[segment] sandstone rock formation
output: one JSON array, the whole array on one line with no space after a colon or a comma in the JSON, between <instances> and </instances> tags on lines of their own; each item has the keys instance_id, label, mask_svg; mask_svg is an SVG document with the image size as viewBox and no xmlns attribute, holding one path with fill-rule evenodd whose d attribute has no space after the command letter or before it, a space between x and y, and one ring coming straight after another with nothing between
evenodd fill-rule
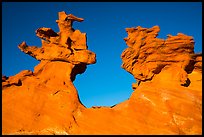
<instances>
[{"instance_id":1,"label":"sandstone rock formation","mask_svg":"<svg viewBox=\"0 0 204 137\"><path fill-rule=\"evenodd\" d=\"M34 72L29 70L25 70L14 76L9 77L3 76L2 79L2 134L202 134L202 53L198 54L194 54L194 42L192 37L180 33L176 36L169 35L165 41L156 37L159 31L159 27L155 26L149 29L140 27L134 28L127 28L128 37L124 39L129 47L122 53L121 57L123 61L122 67L134 76L137 81L133 86L134 91L129 99L119 104L109 107L96 106L91 108L86 108L81 103L76 89L72 83L77 75L83 73L86 69L86 65L92 64L96 63L96 54L87 50L86 35L72 28L73 21L83 21L83 19L70 14L68 15L64 12L59 12L59 19L57 21L60 31L59 33L54 32L51 28L41 28L37 29L36 34L42 41L42 47L29 46L24 42L19 45L19 48L25 53L37 59L41 62L34 68Z\"/></svg>"},{"instance_id":2,"label":"sandstone rock formation","mask_svg":"<svg viewBox=\"0 0 204 137\"><path fill-rule=\"evenodd\" d=\"M70 14L68 15L64 12L59 12L59 20L57 20L60 31L58 34L49 28L37 28L36 35L43 40L41 49L36 46L28 46L24 41L18 46L20 50L40 61L40 63L34 68L34 72L29 70L25 70L14 76L9 77L3 76L2 79L2 93L3 103L2 107L3 127L2 133L5 134L27 134L67 134L69 129L75 122L74 115L75 111L85 108L80 102L78 98L78 94L72 82L77 74L83 73L86 69L86 65L93 64L96 62L96 54L86 49L88 48L86 41L86 34L72 28L72 23L75 21L83 21L83 19L74 16Z\"/></svg>"},{"instance_id":3,"label":"sandstone rock formation","mask_svg":"<svg viewBox=\"0 0 204 137\"><path fill-rule=\"evenodd\" d=\"M156 38L160 30L158 26L155 26L149 29L143 28L139 26L136 28L127 28L126 30L128 34L128 38L125 38L126 43L129 47L124 51L122 55L123 63L122 67L133 75L139 82L142 81L152 80L153 77L162 71L162 69L171 68L179 71L178 76L173 77L179 82L177 84L186 85L188 81L187 73L191 72L195 63L195 59L193 58L194 54L194 42L193 37L184 35L185 34L180 33L176 36L167 35L169 37L165 40Z\"/></svg>"}]
</instances>

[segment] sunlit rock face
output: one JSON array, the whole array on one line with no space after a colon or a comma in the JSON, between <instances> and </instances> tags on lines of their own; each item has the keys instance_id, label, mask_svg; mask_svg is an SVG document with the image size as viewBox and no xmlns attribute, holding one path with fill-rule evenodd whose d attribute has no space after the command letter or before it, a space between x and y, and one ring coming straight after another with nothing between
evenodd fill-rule
<instances>
[{"instance_id":1,"label":"sunlit rock face","mask_svg":"<svg viewBox=\"0 0 204 137\"><path fill-rule=\"evenodd\" d=\"M59 20L56 21L60 31L57 33L50 28L40 28L36 30L36 35L42 39L42 47L32 46L28 46L25 41L18 45L20 50L40 61L40 63L34 68L34 72L29 70L25 70L14 76L9 77L3 76L2 79L2 120L2 133L5 134L69 134L69 131L75 123L74 114L86 108L80 103L77 91L72 82L73 82L77 74L85 72L87 65L96 63L96 55L87 49L88 47L86 41L86 34L72 28L72 25L74 21L82 22L84 20L71 14L68 15L64 12L59 12Z\"/></svg>"},{"instance_id":2,"label":"sunlit rock face","mask_svg":"<svg viewBox=\"0 0 204 137\"><path fill-rule=\"evenodd\" d=\"M168 38L165 40L156 38L160 29L157 25L149 29L138 26L139 27L133 28L128 28L126 29L128 36L125 40L128 47L122 54L123 63L122 67L129 72L139 81L143 81L152 80L154 76L159 74L162 70L166 70L170 69L177 70L178 74L174 75L171 80L177 81L176 83L183 85L188 85L188 76L187 74L192 72L193 68L196 61L195 57L198 56L194 52L194 42L193 37L185 35L181 33L178 33L177 36L168 35Z\"/></svg>"},{"instance_id":3,"label":"sunlit rock face","mask_svg":"<svg viewBox=\"0 0 204 137\"><path fill-rule=\"evenodd\" d=\"M23 41L19 46L20 50L41 62L35 67L33 72L29 70L22 71L14 76L6 77L2 76L2 134L26 134L33 135L58 134L62 135L79 134L141 134L202 134L202 53L198 54L194 54L194 42L193 37L180 33L176 36L169 35L166 40L156 38L160 29L157 25L149 29L140 27L126 29L128 36L125 40L128 47L121 55L123 63L121 67L133 75L137 82L133 84L133 92L129 99L112 107L96 106L89 108L84 107L79 100L77 91L73 84L76 75L85 72L87 65L96 63L96 55L87 49L86 38L86 34L72 28L73 21L83 22L83 19L70 14L68 15L64 12L59 12L59 20L56 21L59 27L60 32L56 33L50 28L40 28L36 30L36 35L42 39L42 47L29 46Z\"/></svg>"},{"instance_id":4,"label":"sunlit rock face","mask_svg":"<svg viewBox=\"0 0 204 137\"><path fill-rule=\"evenodd\" d=\"M152 134L156 133L161 134L201 134L202 122L202 71L202 54L194 54L194 42L193 37L179 33L175 36L168 35L167 40L156 38L160 29L157 25L149 29L138 26L135 28L127 28L128 37L124 39L129 47L124 50L121 56L123 62L122 67L134 76L137 82L132 84L134 91L129 100L129 106L135 107L135 114L141 115L137 117L144 117L142 122L147 123L145 127L150 128L148 132L143 132Z\"/></svg>"}]
</instances>

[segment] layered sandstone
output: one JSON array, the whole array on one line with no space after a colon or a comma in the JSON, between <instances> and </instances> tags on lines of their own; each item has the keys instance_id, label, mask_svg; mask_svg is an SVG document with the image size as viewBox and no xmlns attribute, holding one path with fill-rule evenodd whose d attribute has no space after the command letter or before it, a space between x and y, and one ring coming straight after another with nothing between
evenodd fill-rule
<instances>
[{"instance_id":1,"label":"layered sandstone","mask_svg":"<svg viewBox=\"0 0 204 137\"><path fill-rule=\"evenodd\" d=\"M133 93L129 99L119 104L109 107L96 106L91 108L84 107L79 100L77 91L73 84L76 75L85 72L87 65L96 63L96 55L87 49L86 38L86 34L72 28L73 21L80 22L84 20L71 14L68 15L64 12L59 12L59 20L57 20L60 32L56 33L50 28L41 28L37 29L36 34L42 41L42 47L29 46L24 42L19 45L19 48L25 53L40 61L40 63L34 68L34 72L25 70L14 76L8 77L2 76L2 134L202 134L202 53L194 54L194 38L180 33L176 36L169 35L166 40L157 38L159 27L155 26L149 29L140 27L126 29L128 36L125 40L128 46L122 54L121 57L123 61L122 67L134 76L137 81L133 86Z\"/></svg>"}]
</instances>

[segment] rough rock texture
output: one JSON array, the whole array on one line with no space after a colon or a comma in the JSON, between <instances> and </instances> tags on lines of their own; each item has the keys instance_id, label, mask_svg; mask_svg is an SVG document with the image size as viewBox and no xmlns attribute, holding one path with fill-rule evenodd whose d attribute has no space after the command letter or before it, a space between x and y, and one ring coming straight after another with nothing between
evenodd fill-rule
<instances>
[{"instance_id":1,"label":"rough rock texture","mask_svg":"<svg viewBox=\"0 0 204 137\"><path fill-rule=\"evenodd\" d=\"M140 27L134 28L127 28L128 36L125 40L129 47L121 55L123 62L122 67L133 75L138 82L132 86L134 90L129 99L119 104L109 107L95 106L91 108L85 108L79 100L77 91L72 82L74 81L76 75L83 73L86 69L86 65L96 63L96 55L87 49L86 40L86 35L72 28L73 21L83 21L83 19L74 16L70 14L66 16L65 12L59 12L59 20L56 20L61 32L55 33L51 28L40 28L36 31L36 35L42 39L42 49L34 46L29 46L24 42L19 45L19 48L25 53L41 61L34 69L34 72L25 70L14 76L9 77L3 76L2 81L2 134L85 134L202 134L202 53L194 54L194 43L193 38L180 33L176 36L169 35L166 41L156 38L159 30L158 26L149 29Z\"/></svg>"},{"instance_id":2,"label":"rough rock texture","mask_svg":"<svg viewBox=\"0 0 204 137\"><path fill-rule=\"evenodd\" d=\"M168 68L172 68L180 71L179 76L175 76L176 79L178 79L178 83L185 85L187 81L187 73L192 71L193 67L192 67L195 62L192 56L194 55L194 42L192 37L184 35L185 34L180 33L176 36L167 35L169 37L165 40L156 38L160 30L158 26L155 26L149 29L138 26L137 28L127 28L126 30L128 34L128 38L125 38L126 43L129 47L123 52L122 57L123 63L122 67L129 72L134 75L135 78L139 81L144 81L151 80L156 74L160 73L162 69Z\"/></svg>"},{"instance_id":3,"label":"rough rock texture","mask_svg":"<svg viewBox=\"0 0 204 137\"><path fill-rule=\"evenodd\" d=\"M36 30L36 35L43 40L41 49L36 46L28 46L24 41L18 46L20 50L40 61L40 63L34 68L34 72L29 70L25 70L14 76L9 77L3 76L2 79L2 104L2 117L3 121L2 132L4 134L68 134L70 130L75 123L74 113L86 108L79 101L78 94L72 82L77 74L83 73L86 69L86 65L96 63L96 54L86 49L89 47L86 44L86 34L72 28L72 23L75 21L83 21L83 19L74 16L70 14L68 15L64 12L59 12L59 19L57 21L60 31L58 34L49 28L40 28Z\"/></svg>"}]
</instances>

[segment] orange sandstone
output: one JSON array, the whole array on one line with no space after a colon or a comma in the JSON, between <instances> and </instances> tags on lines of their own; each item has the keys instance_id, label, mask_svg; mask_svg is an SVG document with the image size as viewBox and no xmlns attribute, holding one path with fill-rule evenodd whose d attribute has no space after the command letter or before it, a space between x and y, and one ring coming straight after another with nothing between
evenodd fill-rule
<instances>
[{"instance_id":1,"label":"orange sandstone","mask_svg":"<svg viewBox=\"0 0 204 137\"><path fill-rule=\"evenodd\" d=\"M87 65L96 63L96 55L87 49L86 38L86 34L72 28L73 21L80 22L84 20L71 14L68 15L64 12L59 12L59 20L57 20L60 32L56 33L50 28L40 28L36 30L36 35L42 39L42 47L29 46L24 42L19 45L19 48L25 53L40 61L40 63L34 68L34 72L29 70L25 70L14 76L9 77L3 76L2 79L2 134L202 134L202 54L194 54L194 42L192 37L180 33L176 36L169 35L166 40L156 38L160 29L157 25L149 29L140 27L126 29L128 36L125 40L129 47L122 53L121 57L123 61L122 67L134 76L138 82L133 84L133 93L129 99L121 103L111 107L106 107L98 106L90 108L86 108L80 102L77 91L73 84L76 75L85 72Z\"/></svg>"}]
</instances>

